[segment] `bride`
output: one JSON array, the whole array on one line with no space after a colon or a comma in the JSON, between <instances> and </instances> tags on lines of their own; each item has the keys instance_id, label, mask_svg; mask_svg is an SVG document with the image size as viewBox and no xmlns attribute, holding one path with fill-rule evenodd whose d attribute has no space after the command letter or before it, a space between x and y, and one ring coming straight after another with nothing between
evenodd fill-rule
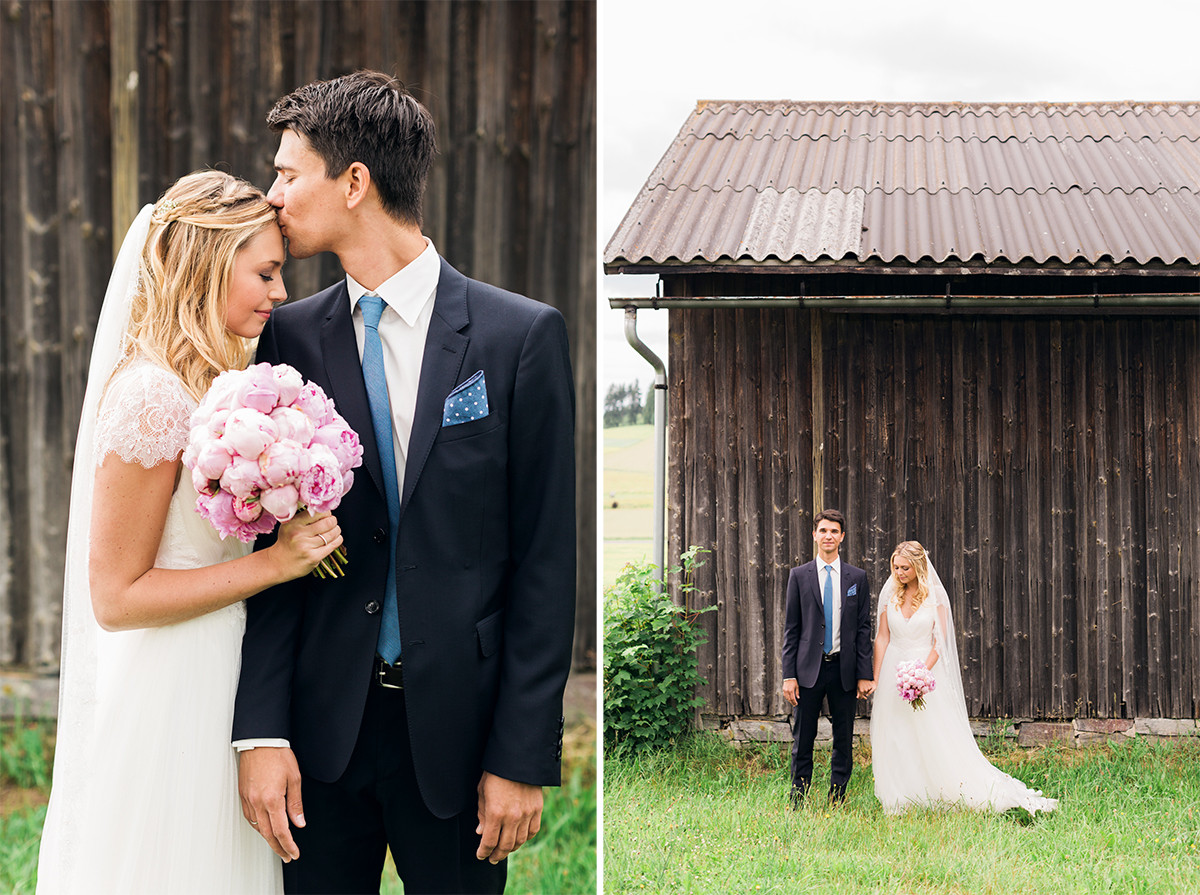
<instances>
[{"instance_id":1,"label":"bride","mask_svg":"<svg viewBox=\"0 0 1200 895\"><path fill-rule=\"evenodd\" d=\"M891 575L880 592L877 612L878 624L874 655L875 694L870 723L875 792L886 813L898 813L910 807L946 803L999 812L1019 807L1031 812L1055 810L1057 803L991 765L976 746L966 710L948 594L922 546L916 540L899 543L891 558ZM933 674L937 685L924 699L925 708L917 711L903 701L895 685L897 663L908 660L921 661Z\"/></svg>"},{"instance_id":2,"label":"bride","mask_svg":"<svg viewBox=\"0 0 1200 895\"><path fill-rule=\"evenodd\" d=\"M38 893L267 893L281 891L281 864L263 840L242 819L230 733L246 598L268 586L305 575L343 540L334 517L300 515L282 527L275 545L255 553L236 539L224 540L197 514L191 476L180 472L191 412L222 370L244 366L274 304L287 298L279 275L285 252L273 209L257 188L221 172L202 171L184 177L135 219L117 258L96 332L75 456L67 545L59 721L52 790L39 857Z\"/></svg>"}]
</instances>

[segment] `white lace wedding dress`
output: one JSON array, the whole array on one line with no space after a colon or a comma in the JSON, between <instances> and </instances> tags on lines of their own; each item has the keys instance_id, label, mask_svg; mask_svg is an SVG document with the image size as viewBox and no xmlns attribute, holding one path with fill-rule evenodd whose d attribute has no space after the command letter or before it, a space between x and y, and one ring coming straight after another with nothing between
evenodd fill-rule
<instances>
[{"instance_id":1,"label":"white lace wedding dress","mask_svg":"<svg viewBox=\"0 0 1200 895\"><path fill-rule=\"evenodd\" d=\"M924 698L925 709L915 710L901 698L895 685L897 663L908 660L926 661L934 641L936 614L935 599L927 599L908 620L889 599L885 612L890 636L873 700L870 727L875 793L886 813L898 813L910 807L946 803L1001 812L1018 807L1034 812L1054 810L1058 800L1047 798L991 765L978 748L967 721L965 705L953 686L942 686L949 670L941 658L932 670L938 686Z\"/></svg>"},{"instance_id":2,"label":"white lace wedding dress","mask_svg":"<svg viewBox=\"0 0 1200 895\"><path fill-rule=\"evenodd\" d=\"M59 714L60 743L39 863L39 893L198 893L281 893L281 862L242 817L237 789L236 755L229 742L246 610L238 603L182 623L117 633L103 632L96 624L64 633L63 671L77 686ZM195 405L175 375L147 361L137 360L115 374L105 393L96 419L93 459L97 466L109 452L147 467L179 455L187 441L189 417ZM165 568L202 568L246 554L249 548L235 539L222 540L195 509L196 494L187 470L182 469L168 512L156 565Z\"/></svg>"}]
</instances>

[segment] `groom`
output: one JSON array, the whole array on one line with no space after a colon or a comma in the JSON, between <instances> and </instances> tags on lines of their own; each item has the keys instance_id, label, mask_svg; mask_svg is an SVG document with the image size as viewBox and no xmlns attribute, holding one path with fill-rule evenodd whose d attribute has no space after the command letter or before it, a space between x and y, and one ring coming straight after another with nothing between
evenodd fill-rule
<instances>
[{"instance_id":1,"label":"groom","mask_svg":"<svg viewBox=\"0 0 1200 895\"><path fill-rule=\"evenodd\" d=\"M785 627L782 656L784 698L793 706L793 745L791 761L791 801L797 808L811 785L814 743L822 700L828 701L833 731L830 801L843 802L852 767L853 728L857 696L867 697L873 690L871 615L872 611L868 580L864 570L842 563L838 554L845 535L845 519L838 510L824 510L815 516L813 536L818 558L790 571L787 584Z\"/></svg>"},{"instance_id":2,"label":"groom","mask_svg":"<svg viewBox=\"0 0 1200 895\"><path fill-rule=\"evenodd\" d=\"M273 313L262 334L257 360L290 364L328 393L364 445L363 465L337 512L349 561L344 579L304 578L273 589L249 601L234 725L243 815L282 858L288 892L377 892L388 846L408 892L501 892L505 884L506 856L539 831L543 786L560 784L562 696L570 662L575 590L573 387L564 320L552 307L466 278L442 259L421 231L422 192L435 148L433 123L426 109L385 74L361 72L301 88L277 102L267 121L281 135L270 198L295 258L333 251L347 274L344 281Z\"/></svg>"}]
</instances>

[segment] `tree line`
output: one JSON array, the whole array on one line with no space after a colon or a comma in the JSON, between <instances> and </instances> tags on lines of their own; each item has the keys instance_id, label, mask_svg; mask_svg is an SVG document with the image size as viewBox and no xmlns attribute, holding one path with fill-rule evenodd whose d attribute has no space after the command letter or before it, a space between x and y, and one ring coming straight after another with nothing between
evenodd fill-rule
<instances>
[{"instance_id":1,"label":"tree line","mask_svg":"<svg viewBox=\"0 0 1200 895\"><path fill-rule=\"evenodd\" d=\"M605 428L628 425L651 424L654 420L654 391L653 382L642 394L639 381L610 385L605 398L603 424Z\"/></svg>"}]
</instances>

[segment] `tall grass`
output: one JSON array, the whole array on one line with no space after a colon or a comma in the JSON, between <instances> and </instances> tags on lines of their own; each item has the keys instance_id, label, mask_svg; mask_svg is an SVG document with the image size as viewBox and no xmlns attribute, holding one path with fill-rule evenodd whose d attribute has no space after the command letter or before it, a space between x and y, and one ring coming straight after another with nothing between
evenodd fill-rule
<instances>
[{"instance_id":1,"label":"tall grass","mask_svg":"<svg viewBox=\"0 0 1200 895\"><path fill-rule=\"evenodd\" d=\"M638 759L607 760L605 767L605 894L636 892L1041 893L1167 893L1200 891L1200 743L1150 744L1142 741L1078 751L1059 747L1029 751L1007 748L989 756L1003 770L1061 800L1057 813L1031 818L1023 812L995 815L953 809L912 811L900 816L884 816L874 796L868 755L858 758L845 805L833 808L818 794L796 812L788 808L788 751L782 744L736 751L713 735L696 735L679 751ZM828 780L828 752L818 752L813 794Z\"/></svg>"},{"instance_id":2,"label":"tall grass","mask_svg":"<svg viewBox=\"0 0 1200 895\"><path fill-rule=\"evenodd\" d=\"M596 784L596 726L589 718L567 730L564 739L564 786L546 789L542 829L534 840L510 857L507 892L511 895L572 895L596 892L597 803ZM0 894L25 895L34 891L41 830L45 817L46 805L21 805L7 812L0 810ZM45 723L38 723L43 735L43 746L33 749L23 732L30 724L6 725L0 747L0 792L9 792L43 779L39 767L46 765L44 783L34 783L36 790L48 792L50 763L45 739L50 729ZM390 895L404 892L390 864L384 876L382 893Z\"/></svg>"},{"instance_id":3,"label":"tall grass","mask_svg":"<svg viewBox=\"0 0 1200 895\"><path fill-rule=\"evenodd\" d=\"M34 892L40 834L46 811L44 802L49 790L53 748L53 722L39 719L25 719L18 708L17 718L0 721L0 892L22 895Z\"/></svg>"}]
</instances>

